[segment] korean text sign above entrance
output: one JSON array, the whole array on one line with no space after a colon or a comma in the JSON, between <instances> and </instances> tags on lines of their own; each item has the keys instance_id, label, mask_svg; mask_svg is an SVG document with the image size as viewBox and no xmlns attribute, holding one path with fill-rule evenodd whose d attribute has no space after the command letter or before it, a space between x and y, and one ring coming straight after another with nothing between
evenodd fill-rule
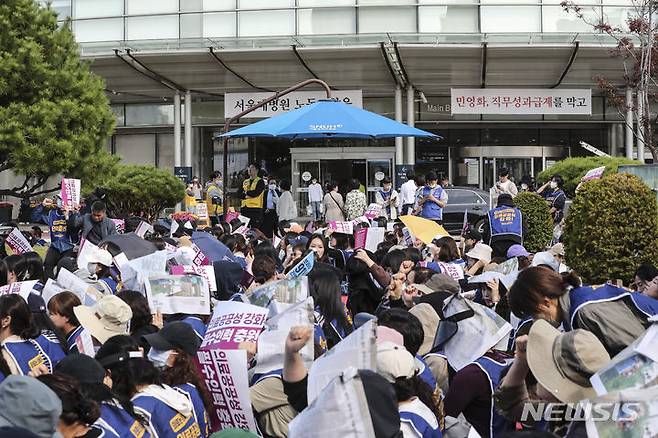
<instances>
[{"instance_id":1,"label":"korean text sign above entrance","mask_svg":"<svg viewBox=\"0 0 658 438\"><path fill-rule=\"evenodd\" d=\"M326 95L324 91L313 91L307 92L293 92L273 101L249 114L246 118L266 118L300 108L305 105L314 103L321 99L325 99ZM226 93L224 101L224 112L226 118L234 117L245 110L254 106L260 102L268 98L275 93ZM358 108L363 108L362 97L362 90L337 90L332 93L334 100L339 100L345 103L353 105Z\"/></svg>"},{"instance_id":2,"label":"korean text sign above entrance","mask_svg":"<svg viewBox=\"0 0 658 438\"><path fill-rule=\"evenodd\" d=\"M531 114L535 115L546 114L564 114L591 115L591 89L451 89L451 114Z\"/></svg>"}]
</instances>

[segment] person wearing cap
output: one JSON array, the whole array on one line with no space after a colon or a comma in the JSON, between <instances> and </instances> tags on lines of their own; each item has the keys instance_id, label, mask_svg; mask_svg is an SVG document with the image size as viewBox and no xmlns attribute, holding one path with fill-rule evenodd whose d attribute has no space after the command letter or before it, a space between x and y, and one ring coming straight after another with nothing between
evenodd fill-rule
<instances>
[{"instance_id":1,"label":"person wearing cap","mask_svg":"<svg viewBox=\"0 0 658 438\"><path fill-rule=\"evenodd\" d=\"M0 344L2 348L2 355L9 369L12 374L26 375L35 368L40 367L52 372L55 365L64 358L65 354L59 342L40 332L39 327L35 324L31 310L24 298L17 294L0 295Z\"/></svg>"},{"instance_id":2,"label":"person wearing cap","mask_svg":"<svg viewBox=\"0 0 658 438\"><path fill-rule=\"evenodd\" d=\"M195 415L193 403L187 395L165 384L160 383L161 379L160 372L151 361L145 358L137 343L130 337L125 335L111 337L99 350L96 355L96 359L109 373L112 379L113 387L119 396L131 400L136 413L146 419L146 428L153 437L197 437L204 436L199 424Z\"/></svg>"},{"instance_id":3,"label":"person wearing cap","mask_svg":"<svg viewBox=\"0 0 658 438\"><path fill-rule=\"evenodd\" d=\"M604 346L594 334L586 330L578 329L568 332L561 332L545 321L539 320L533 324L528 335L517 337L514 362L505 376L498 385L494 396L498 410L511 421L519 421L525 405L533 401L529 399L526 378L530 371L537 381L537 387L534 392L539 400L554 403L574 403L596 397L596 393L591 384L590 379L594 374L609 363L610 357ZM568 421L551 422L548 427L559 436L564 436L568 425ZM565 412L567 418L574 412ZM551 419L556 416L551 413Z\"/></svg>"},{"instance_id":4,"label":"person wearing cap","mask_svg":"<svg viewBox=\"0 0 658 438\"><path fill-rule=\"evenodd\" d=\"M508 193L501 193L498 197L497 206L489 211L485 219L483 238L483 242L492 247L493 253L493 257L506 257L508 249L515 244L522 245L525 232L525 226L523 217L521 211L515 207L512 195Z\"/></svg>"},{"instance_id":5,"label":"person wearing cap","mask_svg":"<svg viewBox=\"0 0 658 438\"><path fill-rule=\"evenodd\" d=\"M437 222L438 224L442 224L443 214L443 208L448 204L448 197L447 193L438 183L438 178L435 172L429 172L426 178L427 184L419 190L417 200L417 214L423 218Z\"/></svg>"},{"instance_id":6,"label":"person wearing cap","mask_svg":"<svg viewBox=\"0 0 658 438\"><path fill-rule=\"evenodd\" d=\"M375 202L382 207L381 216L383 216L390 220L394 220L397 218L398 198L398 194L396 190L392 188L392 181L387 177L382 180L382 187L377 190L375 194Z\"/></svg>"},{"instance_id":7,"label":"person wearing cap","mask_svg":"<svg viewBox=\"0 0 658 438\"><path fill-rule=\"evenodd\" d=\"M0 385L0 427L16 427L28 430L39 438L62 438L57 429L59 418L62 412L62 404L57 395L43 383L32 377L22 376L9 376Z\"/></svg>"},{"instance_id":8,"label":"person wearing cap","mask_svg":"<svg viewBox=\"0 0 658 438\"><path fill-rule=\"evenodd\" d=\"M570 268L565 264L565 251L563 243L557 243L551 247L548 252L553 255L555 259L558 264L558 273L570 272Z\"/></svg>"},{"instance_id":9,"label":"person wearing cap","mask_svg":"<svg viewBox=\"0 0 658 438\"><path fill-rule=\"evenodd\" d=\"M461 243L461 248L462 254L469 252L473 248L475 244L482 241L482 236L480 232L472 228L465 233L462 238Z\"/></svg>"},{"instance_id":10,"label":"person wearing cap","mask_svg":"<svg viewBox=\"0 0 658 438\"><path fill-rule=\"evenodd\" d=\"M87 266L81 267L75 274L94 286L102 295L113 295L121 288L120 279L118 275L113 274L111 268L113 264L113 259L111 253L104 249L99 249L92 252L87 258Z\"/></svg>"},{"instance_id":11,"label":"person wearing cap","mask_svg":"<svg viewBox=\"0 0 658 438\"><path fill-rule=\"evenodd\" d=\"M125 335L129 333L129 323L132 317L132 311L129 305L118 297L113 295L101 297L93 306L80 306L74 307L74 313L80 323L100 345L104 344L110 338L117 335Z\"/></svg>"},{"instance_id":12,"label":"person wearing cap","mask_svg":"<svg viewBox=\"0 0 658 438\"><path fill-rule=\"evenodd\" d=\"M548 321L556 327L561 325L567 331L580 328L591 331L603 344L610 355L614 356L636 340L645 330L649 318L654 315L658 315L658 301L648 296L609 284L596 287L582 285L580 279L573 273L563 276L552 270L542 266L528 267L520 273L508 292L508 300L511 311L519 318L531 317L536 320L542 319Z\"/></svg>"},{"instance_id":13,"label":"person wearing cap","mask_svg":"<svg viewBox=\"0 0 658 438\"><path fill-rule=\"evenodd\" d=\"M486 244L479 241L471 250L465 254L467 262L467 265L465 273L470 276L476 275L482 272L483 268L491 262L492 248Z\"/></svg>"},{"instance_id":14,"label":"person wearing cap","mask_svg":"<svg viewBox=\"0 0 658 438\"><path fill-rule=\"evenodd\" d=\"M57 196L55 202L49 198L45 198L41 204L32 212L32 222L42 222L48 225L50 234L50 243L44 259L44 270L47 278L54 278L54 269L61 258L68 257L72 257L74 247L73 238L68 225L69 215L69 209L62 209L61 198Z\"/></svg>"},{"instance_id":15,"label":"person wearing cap","mask_svg":"<svg viewBox=\"0 0 658 438\"><path fill-rule=\"evenodd\" d=\"M201 340L190 325L182 321L177 321L166 324L158 333L146 335L144 339L150 347L147 357L156 367L162 370L162 382L186 395L192 401L195 417L204 436L208 436L210 428L208 413L213 411L212 399L194 362L197 351L201 344Z\"/></svg>"},{"instance_id":16,"label":"person wearing cap","mask_svg":"<svg viewBox=\"0 0 658 438\"><path fill-rule=\"evenodd\" d=\"M432 389L419 377L414 358L405 347L389 341L385 341L377 344L377 372L394 386L397 395L401 426L403 437L442 438L439 419L441 416L440 412L436 411Z\"/></svg>"},{"instance_id":17,"label":"person wearing cap","mask_svg":"<svg viewBox=\"0 0 658 438\"><path fill-rule=\"evenodd\" d=\"M117 438L132 437L150 438L150 434L146 430L143 419L136 414L131 401L116 394L111 388L113 383L111 377L97 360L86 355L76 354L71 354L57 364L55 368L55 373L69 376L79 381L81 391L84 397L94 400L100 405L100 416L91 426L92 430L98 430L101 435L95 435L93 431L91 435L106 438Z\"/></svg>"}]
</instances>

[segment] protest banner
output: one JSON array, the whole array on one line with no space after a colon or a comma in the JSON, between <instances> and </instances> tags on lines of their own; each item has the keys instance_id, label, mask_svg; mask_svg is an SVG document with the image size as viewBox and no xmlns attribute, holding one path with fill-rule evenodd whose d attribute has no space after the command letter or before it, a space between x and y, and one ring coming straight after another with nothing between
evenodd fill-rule
<instances>
[{"instance_id":1,"label":"protest banner","mask_svg":"<svg viewBox=\"0 0 658 438\"><path fill-rule=\"evenodd\" d=\"M436 262L440 268L442 273L447 275L457 281L464 279L464 272L463 268L459 265L454 263Z\"/></svg>"},{"instance_id":2,"label":"protest banner","mask_svg":"<svg viewBox=\"0 0 658 438\"><path fill-rule=\"evenodd\" d=\"M377 365L376 355L377 351L376 342L376 335L377 326L375 320L371 320L353 332L313 362L308 374L307 394L309 405L314 400L333 378L337 377L347 367L376 371Z\"/></svg>"},{"instance_id":3,"label":"protest banner","mask_svg":"<svg viewBox=\"0 0 658 438\"><path fill-rule=\"evenodd\" d=\"M585 417L587 438L610 438L614 437L633 438L645 438L658 436L658 386L653 386L645 389L632 389L615 392L589 400L594 409L589 410L593 413Z\"/></svg>"},{"instance_id":4,"label":"protest banner","mask_svg":"<svg viewBox=\"0 0 658 438\"><path fill-rule=\"evenodd\" d=\"M15 294L19 294L27 301L28 297L30 293L38 282L36 279L31 281L17 282L0 287L0 295Z\"/></svg>"},{"instance_id":5,"label":"protest banner","mask_svg":"<svg viewBox=\"0 0 658 438\"><path fill-rule=\"evenodd\" d=\"M254 374L260 374L283 368L284 354L284 349L280 347L285 345L285 341L288 335L289 330L294 326L309 326L313 327L314 321L314 312L313 297L308 297L307 299L290 307L281 313L270 318L265 324L265 329L258 338L257 363L254 369ZM311 337L308 342L299 352L306 367L308 369L313 361L314 357L314 352L313 337Z\"/></svg>"},{"instance_id":6,"label":"protest banner","mask_svg":"<svg viewBox=\"0 0 658 438\"><path fill-rule=\"evenodd\" d=\"M413 246L415 243L415 238L410 229L406 227L405 226L402 230L403 234L403 241L406 246Z\"/></svg>"},{"instance_id":7,"label":"protest banner","mask_svg":"<svg viewBox=\"0 0 658 438\"><path fill-rule=\"evenodd\" d=\"M61 182L61 192L62 208L72 208L80 204L80 200L81 182L79 179L63 178Z\"/></svg>"},{"instance_id":8,"label":"protest banner","mask_svg":"<svg viewBox=\"0 0 658 438\"><path fill-rule=\"evenodd\" d=\"M165 241L165 251L170 254L174 254L176 252L177 248L177 247Z\"/></svg>"},{"instance_id":9,"label":"protest banner","mask_svg":"<svg viewBox=\"0 0 658 438\"><path fill-rule=\"evenodd\" d=\"M354 235L355 240L354 249L365 249L372 252L376 251L378 244L384 240L385 228L381 227L369 227L367 228L362 228L356 231Z\"/></svg>"},{"instance_id":10,"label":"protest banner","mask_svg":"<svg viewBox=\"0 0 658 438\"><path fill-rule=\"evenodd\" d=\"M18 228L14 228L8 236L6 237L5 242L14 254L22 254L33 251L33 249L26 238Z\"/></svg>"},{"instance_id":11,"label":"protest banner","mask_svg":"<svg viewBox=\"0 0 658 438\"><path fill-rule=\"evenodd\" d=\"M295 278L308 275L313 268L315 259L315 251L311 251L289 271L286 278Z\"/></svg>"},{"instance_id":12,"label":"protest banner","mask_svg":"<svg viewBox=\"0 0 658 438\"><path fill-rule=\"evenodd\" d=\"M240 343L245 342L256 342L264 326L268 313L267 309L253 305L235 301L225 301L215 308L202 343L201 348L205 347L226 350L237 349Z\"/></svg>"},{"instance_id":13,"label":"protest banner","mask_svg":"<svg viewBox=\"0 0 658 438\"><path fill-rule=\"evenodd\" d=\"M238 219L246 226L248 226L250 222L251 219L248 217L242 215L238 215Z\"/></svg>"},{"instance_id":14,"label":"protest banner","mask_svg":"<svg viewBox=\"0 0 658 438\"><path fill-rule=\"evenodd\" d=\"M371 221L364 215L356 218L351 221L353 226L354 227L355 227L360 224L366 224L369 226L371 225Z\"/></svg>"},{"instance_id":15,"label":"protest banner","mask_svg":"<svg viewBox=\"0 0 658 438\"><path fill-rule=\"evenodd\" d=\"M355 250L359 249L363 249L365 248L366 240L368 232L368 228L361 228L354 233L354 248Z\"/></svg>"},{"instance_id":16,"label":"protest banner","mask_svg":"<svg viewBox=\"0 0 658 438\"><path fill-rule=\"evenodd\" d=\"M200 202L202 203L197 203L195 208L195 212L197 216L200 221L208 221L209 217L207 205L206 203Z\"/></svg>"},{"instance_id":17,"label":"protest banner","mask_svg":"<svg viewBox=\"0 0 658 438\"><path fill-rule=\"evenodd\" d=\"M76 338L75 343L77 347L80 354L84 354L91 357L95 357L95 351L92 338L90 333L84 328L80 333L80 335Z\"/></svg>"},{"instance_id":18,"label":"protest banner","mask_svg":"<svg viewBox=\"0 0 658 438\"><path fill-rule=\"evenodd\" d=\"M121 234L124 233L125 229L125 221L124 219L120 219L110 218L110 220L114 223L115 227L117 233Z\"/></svg>"},{"instance_id":19,"label":"protest banner","mask_svg":"<svg viewBox=\"0 0 658 438\"><path fill-rule=\"evenodd\" d=\"M203 376L207 388L210 393L213 403L213 410L209 414L212 430L221 430L227 428L237 428L257 432L252 410L248 382L247 367L247 354L245 350L230 350L208 349L202 347L197 353L197 366Z\"/></svg>"},{"instance_id":20,"label":"protest banner","mask_svg":"<svg viewBox=\"0 0 658 438\"><path fill-rule=\"evenodd\" d=\"M271 282L254 289L249 296L250 303L262 307L267 307L274 298L278 303L295 304L306 299L309 295L308 288L308 277L302 275L301 277L289 278Z\"/></svg>"},{"instance_id":21,"label":"protest banner","mask_svg":"<svg viewBox=\"0 0 658 438\"><path fill-rule=\"evenodd\" d=\"M77 259L77 264L78 268L82 269L82 268L86 269L89 262L100 250L100 248L87 240L85 240L79 248Z\"/></svg>"},{"instance_id":22,"label":"protest banner","mask_svg":"<svg viewBox=\"0 0 658 438\"><path fill-rule=\"evenodd\" d=\"M337 233L348 234L353 234L353 223L350 221L330 221L328 224L328 228L332 230Z\"/></svg>"},{"instance_id":23,"label":"protest banner","mask_svg":"<svg viewBox=\"0 0 658 438\"><path fill-rule=\"evenodd\" d=\"M371 203L366 209L364 215L368 220L371 220L375 218L379 217L382 211L382 206L376 203Z\"/></svg>"},{"instance_id":24,"label":"protest banner","mask_svg":"<svg viewBox=\"0 0 658 438\"><path fill-rule=\"evenodd\" d=\"M656 355L656 343L658 332L658 324L652 324L647 331L631 344L619 353L607 364L589 379L598 396L621 390L646 388L658 384L658 362L651 358Z\"/></svg>"},{"instance_id":25,"label":"protest banner","mask_svg":"<svg viewBox=\"0 0 658 438\"><path fill-rule=\"evenodd\" d=\"M175 233L176 233L180 226L177 221L172 219L170 229L170 237L173 237Z\"/></svg>"},{"instance_id":26,"label":"protest banner","mask_svg":"<svg viewBox=\"0 0 658 438\"><path fill-rule=\"evenodd\" d=\"M145 284L147 299L152 310L158 310L163 314L187 313L188 314L200 314L205 315L210 314L210 293L207 281L202 276L196 275L155 275L149 277Z\"/></svg>"},{"instance_id":27,"label":"protest banner","mask_svg":"<svg viewBox=\"0 0 658 438\"><path fill-rule=\"evenodd\" d=\"M76 294L84 305L93 305L102 295L94 286L86 282L71 272L64 268L61 268L58 273L56 280L59 287L72 292Z\"/></svg>"},{"instance_id":28,"label":"protest banner","mask_svg":"<svg viewBox=\"0 0 658 438\"><path fill-rule=\"evenodd\" d=\"M50 299L57 294L67 290L58 285L55 281L51 279L47 279L47 280L41 292L41 296L46 304L47 305Z\"/></svg>"},{"instance_id":29,"label":"protest banner","mask_svg":"<svg viewBox=\"0 0 658 438\"><path fill-rule=\"evenodd\" d=\"M595 179L600 179L602 176L605 170L605 166L601 166L590 170L581 178L581 182L584 182L589 181Z\"/></svg>"},{"instance_id":30,"label":"protest banner","mask_svg":"<svg viewBox=\"0 0 658 438\"><path fill-rule=\"evenodd\" d=\"M239 213L235 211L231 208L231 211L227 212L225 216L225 222L228 223L229 223L234 219L238 218L240 215Z\"/></svg>"},{"instance_id":31,"label":"protest banner","mask_svg":"<svg viewBox=\"0 0 658 438\"><path fill-rule=\"evenodd\" d=\"M193 262L194 265L199 266L209 265L211 264L209 259L208 258L202 251L196 243L192 243L191 248L193 249L195 253L194 257Z\"/></svg>"},{"instance_id":32,"label":"protest banner","mask_svg":"<svg viewBox=\"0 0 658 438\"><path fill-rule=\"evenodd\" d=\"M214 267L210 265L201 266L179 265L175 265L177 266L172 266L170 271L172 275L183 275L190 274L199 275L206 279L209 286L211 292L217 290L216 278L215 277Z\"/></svg>"},{"instance_id":33,"label":"protest banner","mask_svg":"<svg viewBox=\"0 0 658 438\"><path fill-rule=\"evenodd\" d=\"M136 233L139 237L144 238L147 232L153 232L153 228L152 227L149 223L144 221L140 221L140 222L136 229L135 230L135 235Z\"/></svg>"}]
</instances>

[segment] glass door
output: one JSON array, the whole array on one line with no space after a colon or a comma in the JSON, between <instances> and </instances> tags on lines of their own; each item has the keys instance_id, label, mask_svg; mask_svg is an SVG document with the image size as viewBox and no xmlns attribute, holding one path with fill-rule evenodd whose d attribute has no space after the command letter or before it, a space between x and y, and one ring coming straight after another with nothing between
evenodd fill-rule
<instances>
[{"instance_id":1,"label":"glass door","mask_svg":"<svg viewBox=\"0 0 658 438\"><path fill-rule=\"evenodd\" d=\"M524 176L528 177L532 175L532 158L496 158L496 182L497 180L497 174L502 168L506 168L509 172L509 178L518 185L520 185L520 181Z\"/></svg>"},{"instance_id":2,"label":"glass door","mask_svg":"<svg viewBox=\"0 0 658 438\"><path fill-rule=\"evenodd\" d=\"M313 160L311 161L296 161L297 167L295 174L296 179L295 184L297 188L296 193L298 212L301 216L307 216L307 207L309 203L308 194L308 188L313 178L317 178L318 182L322 183L320 175L320 160Z\"/></svg>"},{"instance_id":3,"label":"glass door","mask_svg":"<svg viewBox=\"0 0 658 438\"><path fill-rule=\"evenodd\" d=\"M392 180L392 160L388 159L379 159L375 160L367 160L367 193L369 202L374 202L375 197L375 193L382 185L382 181L384 178L388 178Z\"/></svg>"}]
</instances>

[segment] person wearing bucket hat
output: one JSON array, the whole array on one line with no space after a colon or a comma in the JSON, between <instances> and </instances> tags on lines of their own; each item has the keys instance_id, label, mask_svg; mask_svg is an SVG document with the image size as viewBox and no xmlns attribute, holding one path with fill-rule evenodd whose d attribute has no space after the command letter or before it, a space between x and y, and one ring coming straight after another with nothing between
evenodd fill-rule
<instances>
[{"instance_id":1,"label":"person wearing bucket hat","mask_svg":"<svg viewBox=\"0 0 658 438\"><path fill-rule=\"evenodd\" d=\"M594 334L586 330L578 329L568 332L561 332L545 321L539 320L534 322L528 335L521 336L516 339L515 360L496 390L495 397L499 411L509 420L519 420L524 405L530 402L526 385L526 377L530 371L538 383L535 393L539 400L554 403L575 403L596 397L596 393L592 387L590 377L610 362L610 357L604 346ZM547 426L561 437L568 424L563 421L551 421Z\"/></svg>"},{"instance_id":2,"label":"person wearing bucket hat","mask_svg":"<svg viewBox=\"0 0 658 438\"><path fill-rule=\"evenodd\" d=\"M0 423L0 427L10 426L23 428L30 431L40 438L62 438L61 434L56 430L62 410L62 404L57 395L47 386L34 378L25 376L10 376L0 384Z\"/></svg>"},{"instance_id":3,"label":"person wearing bucket hat","mask_svg":"<svg viewBox=\"0 0 658 438\"><path fill-rule=\"evenodd\" d=\"M207 389L203 379L194 363L194 358L201 342L191 325L179 320L166 324L159 332L143 336L144 340L151 346L147 357L154 365L162 370L162 382L188 396L192 402L195 416L204 435L208 435L210 428L208 416L208 412L212 412L213 406L212 399Z\"/></svg>"},{"instance_id":4,"label":"person wearing bucket hat","mask_svg":"<svg viewBox=\"0 0 658 438\"><path fill-rule=\"evenodd\" d=\"M511 311L519 318L545 319L555 326L562 325L566 331L579 328L591 331L604 345L611 356L616 355L639 337L645 330L650 317L658 314L658 300L635 292L609 284L596 287L582 285L580 279L573 273L563 276L552 270L542 266L527 268L520 272L508 293L508 300Z\"/></svg>"},{"instance_id":5,"label":"person wearing bucket hat","mask_svg":"<svg viewBox=\"0 0 658 438\"><path fill-rule=\"evenodd\" d=\"M124 436L148 438L149 434L144 427L143 420L136 415L132 404L129 399L122 398L110 388L113 382L111 377L97 360L86 355L78 354L71 354L61 361L55 368L55 372L62 375L67 375L79 381L82 395L97 402L100 408L100 417L91 426L92 430L90 435L110 438L120 438ZM95 431L99 431L101 435L96 435ZM130 435L124 434L130 430Z\"/></svg>"},{"instance_id":6,"label":"person wearing bucket hat","mask_svg":"<svg viewBox=\"0 0 658 438\"><path fill-rule=\"evenodd\" d=\"M118 297L113 295L103 297L92 306L78 306L73 309L75 315L84 329L88 331L102 346L110 337L117 335L128 334L129 330L129 323L132 317L132 311L129 305Z\"/></svg>"},{"instance_id":7,"label":"person wearing bucket hat","mask_svg":"<svg viewBox=\"0 0 658 438\"><path fill-rule=\"evenodd\" d=\"M0 295L0 344L2 348L2 353L9 370L12 374L26 375L35 368L43 366L51 373L54 367L65 355L61 346L57 340L48 333L42 333L35 321L30 308L24 298L18 294Z\"/></svg>"},{"instance_id":8,"label":"person wearing bucket hat","mask_svg":"<svg viewBox=\"0 0 658 438\"><path fill-rule=\"evenodd\" d=\"M465 273L470 276L480 274L484 267L491 262L492 252L492 248L488 245L478 241L469 252L465 254L467 262L467 268Z\"/></svg>"},{"instance_id":9,"label":"person wearing bucket hat","mask_svg":"<svg viewBox=\"0 0 658 438\"><path fill-rule=\"evenodd\" d=\"M522 245L525 232L525 225L523 216L520 210L516 208L511 194L504 193L499 195L497 202L497 206L489 211L485 219L483 237L483 242L491 246L493 251L493 257L505 257L510 247L514 245Z\"/></svg>"}]
</instances>

